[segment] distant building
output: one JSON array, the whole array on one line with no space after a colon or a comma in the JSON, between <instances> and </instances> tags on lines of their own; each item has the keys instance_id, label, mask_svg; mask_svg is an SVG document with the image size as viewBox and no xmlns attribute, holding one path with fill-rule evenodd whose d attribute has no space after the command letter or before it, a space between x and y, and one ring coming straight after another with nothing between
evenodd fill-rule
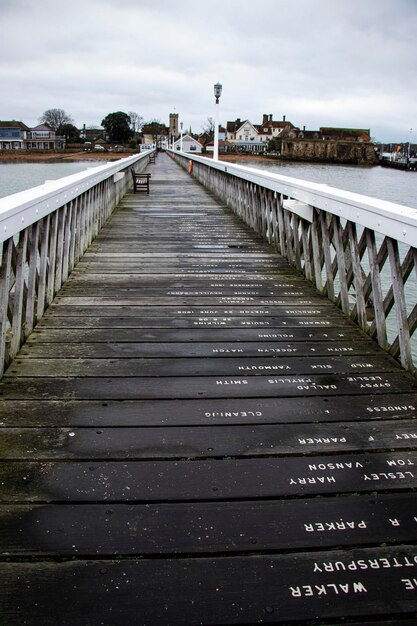
<instances>
[{"instance_id":1,"label":"distant building","mask_svg":"<svg viewBox=\"0 0 417 626\"><path fill-rule=\"evenodd\" d=\"M50 150L65 149L65 138L56 135L56 132L47 124L40 124L27 132L27 149L36 150Z\"/></svg>"},{"instance_id":2,"label":"distant building","mask_svg":"<svg viewBox=\"0 0 417 626\"><path fill-rule=\"evenodd\" d=\"M235 151L234 145L226 140L223 140L219 139L219 153L225 153ZM214 152L214 140L211 140L211 142L207 143L205 147L206 147L207 152Z\"/></svg>"},{"instance_id":3,"label":"distant building","mask_svg":"<svg viewBox=\"0 0 417 626\"><path fill-rule=\"evenodd\" d=\"M169 130L166 126L158 122L151 122L142 126L142 136L141 143L147 146L151 146L152 148L163 149L168 148L168 144Z\"/></svg>"},{"instance_id":4,"label":"distant building","mask_svg":"<svg viewBox=\"0 0 417 626\"><path fill-rule=\"evenodd\" d=\"M320 138L324 140L348 141L371 142L370 129L355 129L347 128L325 127L320 127Z\"/></svg>"},{"instance_id":5,"label":"distant building","mask_svg":"<svg viewBox=\"0 0 417 626\"><path fill-rule=\"evenodd\" d=\"M0 121L0 150L19 150L23 149L34 150L56 150L65 148L65 138L56 135L56 132L47 124L41 124L33 128L30 128L20 121Z\"/></svg>"},{"instance_id":6,"label":"distant building","mask_svg":"<svg viewBox=\"0 0 417 626\"><path fill-rule=\"evenodd\" d=\"M260 138L257 128L247 119L242 122L239 117L235 122L227 122L226 129L226 140L235 147L236 150L248 152L263 152L265 148L265 143Z\"/></svg>"},{"instance_id":7,"label":"distant building","mask_svg":"<svg viewBox=\"0 0 417 626\"><path fill-rule=\"evenodd\" d=\"M286 116L284 115L282 120L280 121L273 120L272 114L263 114L262 124L256 125L256 127L260 141L266 142L271 139L279 137L283 134L297 131L299 129L293 124L286 120Z\"/></svg>"},{"instance_id":8,"label":"distant building","mask_svg":"<svg viewBox=\"0 0 417 626\"><path fill-rule=\"evenodd\" d=\"M0 150L17 150L26 148L27 134L30 130L23 122L17 121L0 121Z\"/></svg>"},{"instance_id":9,"label":"distant building","mask_svg":"<svg viewBox=\"0 0 417 626\"><path fill-rule=\"evenodd\" d=\"M226 141L233 145L236 150L248 152L262 152L266 150L267 143L270 139L278 137L284 132L289 132L298 130L292 123L286 120L285 114L282 121L273 120L272 114L263 114L262 124L253 124L248 120L242 121L239 117L234 121L228 121L226 127Z\"/></svg>"},{"instance_id":10,"label":"distant building","mask_svg":"<svg viewBox=\"0 0 417 626\"><path fill-rule=\"evenodd\" d=\"M179 135L179 114L175 113L170 113L169 116L169 134L168 139L170 147Z\"/></svg>"},{"instance_id":11,"label":"distant building","mask_svg":"<svg viewBox=\"0 0 417 626\"><path fill-rule=\"evenodd\" d=\"M92 127L86 128L85 123L80 131L80 137L83 138L87 141L91 142L95 142L99 140L103 140L108 143L109 139L109 136L105 129L101 127Z\"/></svg>"},{"instance_id":12,"label":"distant building","mask_svg":"<svg viewBox=\"0 0 417 626\"><path fill-rule=\"evenodd\" d=\"M204 132L198 136L198 140L203 147L204 147L210 143L211 142L213 142L213 138L210 133Z\"/></svg>"},{"instance_id":13,"label":"distant building","mask_svg":"<svg viewBox=\"0 0 417 626\"><path fill-rule=\"evenodd\" d=\"M236 130L241 127L242 123L241 119L239 118L238 118L234 121L228 121L226 124L226 140L230 141L234 141L236 137Z\"/></svg>"},{"instance_id":14,"label":"distant building","mask_svg":"<svg viewBox=\"0 0 417 626\"><path fill-rule=\"evenodd\" d=\"M199 141L195 139L189 134L185 134L182 138L182 142L183 152L190 153L202 153L203 145ZM174 142L174 148L172 149L179 151L181 147L181 137Z\"/></svg>"},{"instance_id":15,"label":"distant building","mask_svg":"<svg viewBox=\"0 0 417 626\"><path fill-rule=\"evenodd\" d=\"M266 148L269 140L276 139L281 141L302 140L343 141L371 142L370 129L359 129L328 127L322 127L317 130L306 130L305 125L301 130L291 122L287 120L285 114L280 121L274 120L272 114L263 114L261 124L254 124L249 121L238 118L234 121L228 121L226 127L226 140L232 144L237 151L254 152L263 152Z\"/></svg>"},{"instance_id":16,"label":"distant building","mask_svg":"<svg viewBox=\"0 0 417 626\"><path fill-rule=\"evenodd\" d=\"M312 140L316 139L320 139L320 131L318 130L306 130L306 126L303 126L303 129L297 131L297 139Z\"/></svg>"}]
</instances>

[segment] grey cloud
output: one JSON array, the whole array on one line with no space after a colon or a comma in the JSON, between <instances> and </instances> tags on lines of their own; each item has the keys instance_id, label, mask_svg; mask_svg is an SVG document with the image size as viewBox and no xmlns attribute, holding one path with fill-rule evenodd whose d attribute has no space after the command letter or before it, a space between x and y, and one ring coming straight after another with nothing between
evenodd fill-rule
<instances>
[{"instance_id":1,"label":"grey cloud","mask_svg":"<svg viewBox=\"0 0 417 626\"><path fill-rule=\"evenodd\" d=\"M208 3L194 0L63 0L57 6L56 0L42 0L42 10L31 0L2 0L0 7L3 29L0 45L0 80L6 97L0 105L0 119L18 117L32 124L47 107L65 108L78 123L98 123L111 110L136 110L147 118L154 117L166 120L174 105L186 124L197 130L214 108L212 86L217 79L225 84L220 107L222 120L245 116L257 123L264 111L280 118L284 112L295 124L375 127L381 139L396 139L404 130L417 125L415 61L416 56L417 4L412 0L352 0L345 2L330 0L212 0ZM42 36L22 37L22 33L32 32L35 24L42 24Z\"/></svg>"}]
</instances>

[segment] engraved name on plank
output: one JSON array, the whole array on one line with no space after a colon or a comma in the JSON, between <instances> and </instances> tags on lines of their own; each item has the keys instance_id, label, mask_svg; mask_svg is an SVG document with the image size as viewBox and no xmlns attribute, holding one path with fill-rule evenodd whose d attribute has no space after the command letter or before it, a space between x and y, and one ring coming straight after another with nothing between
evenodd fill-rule
<instances>
[{"instance_id":1,"label":"engraved name on plank","mask_svg":"<svg viewBox=\"0 0 417 626\"><path fill-rule=\"evenodd\" d=\"M372 555L364 553L362 558L353 558L346 554L338 555L333 559L317 560L312 563L310 573L306 572L306 579L287 587L292 599L320 598L327 596L338 597L354 596L358 594L377 593L380 597L382 580L381 576L389 572L389 578L384 583L392 588L394 582L400 583L400 587L394 591L415 591L417 587L417 581L415 574L417 563L417 556L408 549L409 554L404 554L404 550L389 553L383 550L377 551L372 549ZM355 581L350 580L352 574L357 574L359 578ZM333 574L334 579L331 583L327 581L329 574ZM367 577L363 580L359 579L361 574ZM316 584L312 581L311 577L318 579ZM327 580L320 580L323 574Z\"/></svg>"}]
</instances>

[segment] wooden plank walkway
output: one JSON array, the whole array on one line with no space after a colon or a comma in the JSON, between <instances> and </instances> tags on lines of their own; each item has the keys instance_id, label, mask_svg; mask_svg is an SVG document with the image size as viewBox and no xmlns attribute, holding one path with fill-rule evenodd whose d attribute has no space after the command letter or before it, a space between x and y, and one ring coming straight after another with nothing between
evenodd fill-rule
<instances>
[{"instance_id":1,"label":"wooden plank walkway","mask_svg":"<svg viewBox=\"0 0 417 626\"><path fill-rule=\"evenodd\" d=\"M1 463L0 488L0 623L6 625L67 626L210 624L417 624L416 406L417 383L309 285L165 154L151 167L151 194L128 195L78 266L0 384Z\"/></svg>"}]
</instances>

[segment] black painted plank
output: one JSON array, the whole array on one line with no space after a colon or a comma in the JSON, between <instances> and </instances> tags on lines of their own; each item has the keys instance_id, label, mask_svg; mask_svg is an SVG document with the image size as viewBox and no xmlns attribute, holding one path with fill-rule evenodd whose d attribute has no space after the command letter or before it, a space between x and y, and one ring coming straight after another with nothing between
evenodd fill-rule
<instances>
[{"instance_id":1,"label":"black painted plank","mask_svg":"<svg viewBox=\"0 0 417 626\"><path fill-rule=\"evenodd\" d=\"M282 270L275 276L269 276L263 277L247 275L233 276L227 276L220 272L216 275L200 274L192 276L181 273L169 274L162 273L156 274L148 274L141 264L137 265L143 271L132 273L128 272L125 263L122 267L117 268L116 273L104 277L100 271L85 271L72 275L67 284L74 286L83 286L105 281L107 285L112 286L138 284L149 287L170 288L179 288L184 286L191 289L226 287L233 287L241 289L264 289L273 290L277 288L286 288L291 287L298 288L305 287L307 291L315 292L311 285L301 275L297 275L289 269L286 275Z\"/></svg>"},{"instance_id":2,"label":"black painted plank","mask_svg":"<svg viewBox=\"0 0 417 626\"><path fill-rule=\"evenodd\" d=\"M356 452L387 449L392 450L417 449L417 423L413 420L398 420L394 424L390 421L355 423L347 422L332 424L303 424L218 426L139 428L27 428L3 428L1 432L2 459L30 460L37 459L105 459L120 460L185 458L189 459L219 457L248 457L284 455L288 456L297 455Z\"/></svg>"},{"instance_id":3,"label":"black painted plank","mask_svg":"<svg viewBox=\"0 0 417 626\"><path fill-rule=\"evenodd\" d=\"M385 544L412 543L416 540L417 529L414 515L415 497L411 494L382 495L271 501L181 503L140 505L96 504L79 506L70 504L52 505L0 505L0 554L6 556L64 556L76 554L78 558L93 556L184 554L263 552L281 550L320 549L331 547Z\"/></svg>"},{"instance_id":4,"label":"black painted plank","mask_svg":"<svg viewBox=\"0 0 417 626\"><path fill-rule=\"evenodd\" d=\"M67 316L72 317L82 316L103 317L144 317L148 316L167 317L193 317L218 316L251 317L276 316L281 317L286 315L311 316L327 316L332 317L335 308L337 317L341 312L329 302L328 304L292 306L260 307L252 306L244 308L236 307L216 307L202 308L194 307L186 308L167 306L154 306L120 305L116 304L105 308L96 305L84 306L67 306L63 304L52 304L48 309L44 318L61 317Z\"/></svg>"},{"instance_id":5,"label":"black painted plank","mask_svg":"<svg viewBox=\"0 0 417 626\"><path fill-rule=\"evenodd\" d=\"M187 343L135 343L131 342L119 343L115 342L101 343L31 343L30 346L23 347L16 362L24 357L45 359L58 357L65 358L112 358L122 357L126 359L148 357L212 357L233 358L237 356L254 357L310 356L355 355L359 356L381 354L374 341L364 341L316 342L284 342L258 343L254 342L216 343L201 342Z\"/></svg>"},{"instance_id":6,"label":"black painted plank","mask_svg":"<svg viewBox=\"0 0 417 626\"><path fill-rule=\"evenodd\" d=\"M288 263L271 258L255 259L246 260L243 256L238 260L216 259L216 256L201 258L180 258L179 254L168 259L160 260L156 255L149 257L124 254L122 252L113 256L106 256L102 253L95 253L93 260L83 257L71 275L70 280L74 280L89 270L100 269L101 274L122 272L124 270L134 272L138 271L148 274L159 274L163 272L168 275L181 273L183 277L190 275L195 278L202 276L221 276L225 278L232 277L243 281L247 276L264 280L272 280L278 276L286 277L291 275Z\"/></svg>"},{"instance_id":7,"label":"black painted plank","mask_svg":"<svg viewBox=\"0 0 417 626\"><path fill-rule=\"evenodd\" d=\"M6 381L11 377L101 377L161 377L184 376L188 377L203 376L236 376L280 375L329 374L399 372L400 366L387 354L360 356L294 357L290 356L270 357L260 357L251 360L244 357L227 359L215 357L209 359L193 358L144 358L78 359L52 358L42 359L36 358L16 360L7 371L5 377Z\"/></svg>"},{"instance_id":8,"label":"black painted plank","mask_svg":"<svg viewBox=\"0 0 417 626\"><path fill-rule=\"evenodd\" d=\"M0 394L12 400L19 399L99 399L103 400L152 399L282 397L336 396L365 395L371 393L404 393L417 391L417 381L405 373L371 374L362 373L353 375L313 375L284 377L279 375L269 376L236 376L232 378L218 377L166 377L162 379L149 377L113 378L25 378L25 386L20 379L7 378L0 382ZM344 401L350 401L347 397Z\"/></svg>"},{"instance_id":9,"label":"black painted plank","mask_svg":"<svg viewBox=\"0 0 417 626\"><path fill-rule=\"evenodd\" d=\"M0 502L116 502L195 501L202 500L272 498L309 496L322 494L369 493L377 489L386 492L417 488L417 452L404 451L366 454L346 454L341 457L327 456L179 461L49 461L35 462L3 461L0 467Z\"/></svg>"},{"instance_id":10,"label":"black painted plank","mask_svg":"<svg viewBox=\"0 0 417 626\"><path fill-rule=\"evenodd\" d=\"M317 316L294 315L290 316L253 318L245 317L221 316L217 317L210 316L198 317L134 317L128 316L108 317L74 317L51 317L47 316L38 323L37 328L52 328L93 328L97 329L104 328L111 330L115 328L206 328L247 328L254 327L287 329L288 328L308 327L315 328L352 328L351 322L343 317L331 316L325 319Z\"/></svg>"},{"instance_id":11,"label":"black painted plank","mask_svg":"<svg viewBox=\"0 0 417 626\"><path fill-rule=\"evenodd\" d=\"M166 263L148 259L139 259L135 261L134 258L125 257L121 255L110 260L98 256L98 260L81 260L71 275L72 281L90 271L94 271L103 275L120 273L124 270L130 273L157 275L163 271L166 275L175 275L179 273L184 277L191 275L195 278L211 278L221 276L223 280L231 275L240 280L252 279L265 280L273 280L279 270L279 277L291 276L290 270L285 271L289 264L280 262L274 263L249 264L242 261L237 264L233 263L210 261L206 263L188 263L173 259L169 268Z\"/></svg>"},{"instance_id":12,"label":"black painted plank","mask_svg":"<svg viewBox=\"0 0 417 626\"><path fill-rule=\"evenodd\" d=\"M267 281L259 279L255 281L248 280L244 277L213 276L195 275L167 275L129 274L120 272L116 274L104 274L83 271L65 283L64 287L67 291L72 290L100 287L107 285L113 289L134 288L140 286L145 292L149 291L180 290L196 291L205 290L209 291L230 290L235 290L274 296L282 290L292 290L315 294L315 290L307 283L291 276L281 275L274 277L274 280Z\"/></svg>"},{"instance_id":13,"label":"black painted plank","mask_svg":"<svg viewBox=\"0 0 417 626\"><path fill-rule=\"evenodd\" d=\"M276 290L246 289L239 289L223 287L215 288L188 288L178 289L166 287L161 289L148 287L142 287L139 283L122 286L114 286L108 287L105 283L100 285L94 285L82 287L67 285L60 291L60 297L108 297L110 292L114 303L121 297L139 298L153 300L152 304L176 304L175 298L198 299L198 303L204 305L209 302L220 304L227 302L230 297L238 300L236 301L251 302L257 304L274 304L280 297L286 297L303 299L315 295L308 291L291 287Z\"/></svg>"},{"instance_id":14,"label":"black painted plank","mask_svg":"<svg viewBox=\"0 0 417 626\"><path fill-rule=\"evenodd\" d=\"M32 401L4 399L0 404L0 428L16 426L22 427L89 426L102 427L198 425L300 423L317 423L372 420L417 419L417 393L379 394L375 396L372 392L363 396L336 397L280 398L252 398L161 400L74 400L68 397L57 400L48 400L36 399Z\"/></svg>"},{"instance_id":15,"label":"black painted plank","mask_svg":"<svg viewBox=\"0 0 417 626\"><path fill-rule=\"evenodd\" d=\"M87 615L91 624L118 626L137 623L139 615L142 625L217 624L253 624L261 622L283 623L287 620L318 620L361 616L369 619L373 617L394 618L399 614L411 618L417 610L413 577L415 566L415 546L329 551L271 556L240 556L226 558L142 559L103 561L78 561L59 563L4 563L4 584L0 589L0 604L3 615L8 624L85 626Z\"/></svg>"},{"instance_id":16,"label":"black painted plank","mask_svg":"<svg viewBox=\"0 0 417 626\"><path fill-rule=\"evenodd\" d=\"M287 340L302 341L357 340L360 335L354 327L327 328L309 327L307 321L305 326L297 328L281 329L271 329L267 327L230 329L222 328L156 329L119 328L112 329L110 334L107 329L35 329L29 338L27 344L44 341L49 342L110 342L186 342L190 343L204 341L210 342L217 341L256 341Z\"/></svg>"},{"instance_id":17,"label":"black painted plank","mask_svg":"<svg viewBox=\"0 0 417 626\"><path fill-rule=\"evenodd\" d=\"M171 306L180 307L188 309L191 307L245 307L253 307L258 308L264 306L268 307L283 306L321 306L324 299L313 294L297 298L285 295L275 298L257 298L233 296L214 298L197 298L191 297L187 298L169 297L147 298L124 294L123 297L115 298L108 294L101 296L80 297L74 296L66 296L64 292L59 292L54 301L54 305L58 308L62 305L67 306L121 306L143 306L147 307L162 306Z\"/></svg>"}]
</instances>

